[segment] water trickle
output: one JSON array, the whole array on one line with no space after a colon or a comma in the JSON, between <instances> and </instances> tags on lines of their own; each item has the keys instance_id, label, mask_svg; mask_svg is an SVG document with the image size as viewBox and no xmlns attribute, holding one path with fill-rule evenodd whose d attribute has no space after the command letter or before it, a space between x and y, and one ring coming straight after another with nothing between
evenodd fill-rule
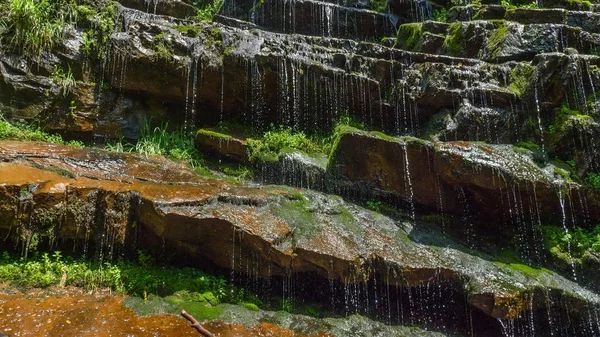
<instances>
[{"instance_id":1,"label":"water trickle","mask_svg":"<svg viewBox=\"0 0 600 337\"><path fill-rule=\"evenodd\" d=\"M562 224L564 231L567 244L567 252L572 269L573 278L575 281L577 280L574 261L572 257L571 250L571 243L569 231L567 225L567 217L565 207L565 200L562 191L558 191L559 200L562 216Z\"/></svg>"},{"instance_id":2,"label":"water trickle","mask_svg":"<svg viewBox=\"0 0 600 337\"><path fill-rule=\"evenodd\" d=\"M540 133L540 139L541 144L542 152L545 152L545 148L544 133L541 120L541 116L539 100L538 95L538 81L537 76L534 82L534 95L536 107L538 126Z\"/></svg>"},{"instance_id":3,"label":"water trickle","mask_svg":"<svg viewBox=\"0 0 600 337\"><path fill-rule=\"evenodd\" d=\"M414 223L416 220L415 212L414 193L411 178L409 161L408 154L408 148L406 143L403 143L404 160L405 172L405 189L408 189L409 199L411 210L411 218Z\"/></svg>"}]
</instances>

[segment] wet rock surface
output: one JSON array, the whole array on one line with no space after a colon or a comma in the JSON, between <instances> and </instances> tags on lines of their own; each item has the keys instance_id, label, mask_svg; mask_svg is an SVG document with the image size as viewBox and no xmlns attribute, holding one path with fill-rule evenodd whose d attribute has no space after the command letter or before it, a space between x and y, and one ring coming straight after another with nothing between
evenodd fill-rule
<instances>
[{"instance_id":1,"label":"wet rock surface","mask_svg":"<svg viewBox=\"0 0 600 337\"><path fill-rule=\"evenodd\" d=\"M549 262L540 229L545 224L560 224L566 231L592 227L600 219L598 193L590 188L589 179L600 171L598 112L600 108L600 5L595 2L552 0L535 3L542 8L516 8L496 0L455 7L446 1L392 0L384 4L372 1L225 1L211 23L197 20L199 2L172 0L120 0L104 49L90 66L88 27L99 27L96 18L67 30L57 46L33 61L6 49L0 55L0 118L12 121L37 121L47 129L80 138L136 138L147 120L183 125L187 131L233 121L262 132L274 123L305 132L328 133L342 116L350 117L368 129L391 133L343 132L331 157L289 150L258 166L255 182L308 188L336 195L276 186L231 183L200 177L183 166L161 159L52 145L11 142L0 142L0 233L16 248L41 238L46 248L66 247L78 253L112 259L144 245L161 258L187 257L204 266L225 270L252 282L248 288L295 292L329 303L335 312L364 314L386 323L423 326L443 333L482 336L598 336L600 329L597 295L588 289L597 289L597 255L586 255L576 268L572 261L562 266ZM196 143L203 152L249 165L245 139L206 132L196 134ZM388 336L413 332L372 323L324 321L297 323L304 327L326 325L342 337L352 330ZM560 273L497 258L495 251L517 244L519 256ZM71 71L76 87L67 94L55 71L60 68ZM262 334L265 330L226 326L230 333ZM273 313L259 313L247 319L260 322ZM292 328L296 323L273 319L276 324ZM358 202L378 211L370 212L350 202ZM446 22L430 21L443 15ZM96 6L106 1L86 1Z\"/></svg>"},{"instance_id":2,"label":"wet rock surface","mask_svg":"<svg viewBox=\"0 0 600 337\"><path fill-rule=\"evenodd\" d=\"M572 303L568 307L552 310L567 310L572 320L586 322L582 315L600 301L595 294L552 272L540 269L525 272L481 253L470 252L425 223L416 226L410 222L398 221L344 202L341 198L308 191L274 186L259 187L230 184L200 177L179 165L167 162L162 159L37 143L0 142L2 185L2 232L16 244L34 232L42 243L54 236L56 245L82 251L98 252L109 258L135 248L132 240L159 254L190 257L202 264L209 263L241 273L253 273L262 278L279 278L288 275L313 275L315 282L333 282L332 290L323 290L318 298L335 298L333 305L368 313L373 309L369 303L375 299L392 313L396 301L402 302L397 295L384 299L362 287L372 283L417 297L406 303L427 317L438 317L435 322L421 321L416 314L411 324L440 326L448 323L455 309L429 306L436 296L419 297L418 293L431 286L450 296L467 296L466 306L481 321L475 326L482 331L499 331L495 318L516 319L523 313L545 311L546 300ZM452 331L461 331L461 324L446 326ZM393 317L403 317L403 312L394 312ZM262 268L247 269L258 263ZM426 316L431 309L434 316Z\"/></svg>"}]
</instances>

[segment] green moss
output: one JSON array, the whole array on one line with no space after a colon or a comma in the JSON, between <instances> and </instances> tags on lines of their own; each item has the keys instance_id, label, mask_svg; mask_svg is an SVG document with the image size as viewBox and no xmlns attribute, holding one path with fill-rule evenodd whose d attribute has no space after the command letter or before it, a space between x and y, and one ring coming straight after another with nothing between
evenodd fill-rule
<instances>
[{"instance_id":1,"label":"green moss","mask_svg":"<svg viewBox=\"0 0 600 337\"><path fill-rule=\"evenodd\" d=\"M595 121L591 116L584 114L577 110L573 110L568 107L565 102L561 107L554 110L554 114L553 121L549 128L550 134L550 138L555 142L559 141L562 139L569 128L576 124L584 126Z\"/></svg>"},{"instance_id":2,"label":"green moss","mask_svg":"<svg viewBox=\"0 0 600 337\"><path fill-rule=\"evenodd\" d=\"M489 54L494 58L497 58L508 35L508 28L506 25L502 25L494 31L490 36L487 41L486 47Z\"/></svg>"},{"instance_id":3,"label":"green moss","mask_svg":"<svg viewBox=\"0 0 600 337\"><path fill-rule=\"evenodd\" d=\"M420 49L421 40L422 34L422 23L409 23L401 25L398 29L398 33L397 36L396 47L406 50L412 51L416 51Z\"/></svg>"},{"instance_id":4,"label":"green moss","mask_svg":"<svg viewBox=\"0 0 600 337\"><path fill-rule=\"evenodd\" d=\"M286 198L285 196L279 198L278 202L274 203L271 203L270 209L273 214L285 220L289 226L294 228L294 241L299 237L308 238L315 236L322 230L321 224L314 209L311 208L308 199L303 196L301 200L294 198Z\"/></svg>"},{"instance_id":5,"label":"green moss","mask_svg":"<svg viewBox=\"0 0 600 337\"><path fill-rule=\"evenodd\" d=\"M448 33L444 42L444 48L448 54L455 56L460 56L463 52L466 46L465 38L464 37L464 33L462 29L462 22L456 22L451 24L449 28Z\"/></svg>"},{"instance_id":6,"label":"green moss","mask_svg":"<svg viewBox=\"0 0 600 337\"><path fill-rule=\"evenodd\" d=\"M533 152L539 151L541 150L540 146L534 143L526 141L521 141L517 143L516 142L515 146L526 149Z\"/></svg>"},{"instance_id":7,"label":"green moss","mask_svg":"<svg viewBox=\"0 0 600 337\"><path fill-rule=\"evenodd\" d=\"M173 48L170 41L164 34L159 34L154 37L152 41L153 45L153 59L156 61L170 62L173 60L174 54Z\"/></svg>"},{"instance_id":8,"label":"green moss","mask_svg":"<svg viewBox=\"0 0 600 337\"><path fill-rule=\"evenodd\" d=\"M567 9L576 10L591 10L592 4L590 1L584 0L564 0L564 3Z\"/></svg>"},{"instance_id":9,"label":"green moss","mask_svg":"<svg viewBox=\"0 0 600 337\"><path fill-rule=\"evenodd\" d=\"M378 137L385 140L390 141L397 142L399 139L388 135L378 131L371 131L370 134Z\"/></svg>"},{"instance_id":10,"label":"green moss","mask_svg":"<svg viewBox=\"0 0 600 337\"><path fill-rule=\"evenodd\" d=\"M509 80L510 84L509 88L519 97L521 97L525 94L532 82L535 69L536 68L527 63L519 63L510 71L509 76Z\"/></svg>"},{"instance_id":11,"label":"green moss","mask_svg":"<svg viewBox=\"0 0 600 337\"><path fill-rule=\"evenodd\" d=\"M245 308L256 312L260 311L259 307L256 304L248 302L241 302L237 304Z\"/></svg>"},{"instance_id":12,"label":"green moss","mask_svg":"<svg viewBox=\"0 0 600 337\"><path fill-rule=\"evenodd\" d=\"M195 26L173 26L172 28L176 29L179 32L183 35L185 35L189 37L194 37L198 36L201 29L201 27Z\"/></svg>"},{"instance_id":13,"label":"green moss","mask_svg":"<svg viewBox=\"0 0 600 337\"><path fill-rule=\"evenodd\" d=\"M197 132L197 136L200 135L208 136L208 137L226 140L230 140L234 138L233 137L229 135L212 130L208 129L201 129Z\"/></svg>"},{"instance_id":14,"label":"green moss","mask_svg":"<svg viewBox=\"0 0 600 337\"><path fill-rule=\"evenodd\" d=\"M370 3L371 1L372 10L378 12L383 13L387 11L387 0L371 0Z\"/></svg>"}]
</instances>

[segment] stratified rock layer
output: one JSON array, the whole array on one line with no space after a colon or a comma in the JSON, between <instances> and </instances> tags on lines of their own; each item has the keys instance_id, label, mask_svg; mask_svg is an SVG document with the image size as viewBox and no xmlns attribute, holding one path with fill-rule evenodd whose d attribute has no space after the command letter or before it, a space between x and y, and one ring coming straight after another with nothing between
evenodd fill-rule
<instances>
[{"instance_id":1,"label":"stratified rock layer","mask_svg":"<svg viewBox=\"0 0 600 337\"><path fill-rule=\"evenodd\" d=\"M441 293L466 294L468 305L482 321L476 326L494 336L500 331L497 321L485 317L516 319L529 311L538 314L550 308L570 317L575 325L596 324L587 317L600 300L596 295L552 272L496 262L493 258L476 252L464 253L465 249L424 224L418 227L393 220L345 202L341 198L318 193L273 186L257 187L231 184L202 178L182 167L162 159L37 143L0 142L1 208L4 215L0 224L3 234L26 247L34 235L40 241L82 251L88 250L109 258L138 246L155 247L159 255L162 247L169 247L162 254L190 257L195 260L269 279L291 275L311 275L341 290L353 289L354 295L334 300L349 310L372 312L371 301L375 300L390 310L395 305L390 298L400 301L388 292L388 297L368 291L373 281L380 290L389 287L415 295L410 305L424 315L439 315L440 322L412 321L419 324L432 324L435 328L452 321L455 306L429 307L432 295L416 295L432 285ZM465 326L454 323L445 327L460 332ZM551 325L535 322L537 330L552 329ZM333 289L328 296L335 296L337 292ZM403 317L400 311L393 315Z\"/></svg>"}]
</instances>

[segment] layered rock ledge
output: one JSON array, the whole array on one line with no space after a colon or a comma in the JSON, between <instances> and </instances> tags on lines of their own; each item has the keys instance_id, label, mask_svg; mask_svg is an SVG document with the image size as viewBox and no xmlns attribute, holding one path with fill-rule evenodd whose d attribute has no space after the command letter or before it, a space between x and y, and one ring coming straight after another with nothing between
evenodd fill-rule
<instances>
[{"instance_id":1,"label":"layered rock ledge","mask_svg":"<svg viewBox=\"0 0 600 337\"><path fill-rule=\"evenodd\" d=\"M308 191L275 186L258 187L232 184L200 177L183 167L163 159L38 143L0 141L1 210L4 215L0 223L2 236L26 250L33 238L41 244L63 247L80 252L96 253L102 258L113 258L137 247L153 250L158 255L189 257L198 264L211 264L262 279L312 276L314 281L332 285L332 290L321 290L319 295L334 299L334 306L377 315L378 310L388 310L396 318L408 313L394 311L395 304L403 302L388 289L394 289L410 297L411 313L430 313L439 320L411 322L454 330L465 324L445 325L439 322L451 322L461 301L452 306L434 306L437 296L427 290L433 287L435 293L466 299L466 310L479 320L474 329L491 332L490 336L500 335L499 320L527 320L529 311L545 319L532 323L536 331L575 331L575 335L585 336L576 328L595 324L589 315L597 310L600 299L597 295L550 271L502 262L457 244L425 223L416 226L409 222L396 221L346 202L339 197ZM574 328L560 328L556 319L562 319L569 316ZM553 310L553 316L547 316L547 310Z\"/></svg>"}]
</instances>

